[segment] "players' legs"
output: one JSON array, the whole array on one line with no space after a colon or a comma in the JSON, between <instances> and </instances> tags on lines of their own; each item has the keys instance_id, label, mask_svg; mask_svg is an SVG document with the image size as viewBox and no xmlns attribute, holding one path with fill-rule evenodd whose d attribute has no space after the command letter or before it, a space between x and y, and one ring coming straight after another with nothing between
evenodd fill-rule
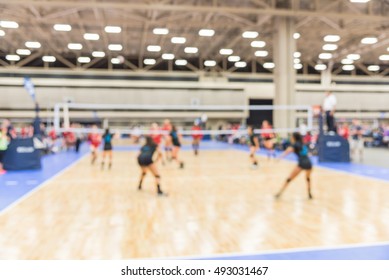
<instances>
[{"instance_id":1,"label":"players' legs","mask_svg":"<svg viewBox=\"0 0 389 280\"><path fill-rule=\"evenodd\" d=\"M107 151L103 150L102 156L102 160L101 167L103 169L105 164L105 160L107 153Z\"/></svg>"},{"instance_id":2,"label":"players' legs","mask_svg":"<svg viewBox=\"0 0 389 280\"><path fill-rule=\"evenodd\" d=\"M265 147L267 151L267 156L270 161L271 157L275 157L275 153L273 140L271 138L270 140L266 140L264 144L265 144Z\"/></svg>"},{"instance_id":3,"label":"players' legs","mask_svg":"<svg viewBox=\"0 0 389 280\"><path fill-rule=\"evenodd\" d=\"M181 147L175 146L173 146L172 157L172 159L178 162L180 166L181 169L184 168L184 164L183 161L180 160L178 156L180 148Z\"/></svg>"},{"instance_id":4,"label":"players' legs","mask_svg":"<svg viewBox=\"0 0 389 280\"><path fill-rule=\"evenodd\" d=\"M286 189L290 183L302 170L302 168L298 166L296 167L295 167L290 175L279 192L277 193L275 197L278 198L280 198L282 194Z\"/></svg>"},{"instance_id":5,"label":"players' legs","mask_svg":"<svg viewBox=\"0 0 389 280\"><path fill-rule=\"evenodd\" d=\"M95 162L97 158L97 147L96 147L92 145L91 148L91 164L93 165Z\"/></svg>"},{"instance_id":6,"label":"players' legs","mask_svg":"<svg viewBox=\"0 0 389 280\"><path fill-rule=\"evenodd\" d=\"M113 153L112 150L108 150L110 151L107 151L108 156L109 160L108 167L110 170L112 166Z\"/></svg>"},{"instance_id":7,"label":"players' legs","mask_svg":"<svg viewBox=\"0 0 389 280\"><path fill-rule=\"evenodd\" d=\"M195 138L194 137L192 144L192 145L194 152L195 155L198 155L199 150L199 146L200 140Z\"/></svg>"},{"instance_id":8,"label":"players' legs","mask_svg":"<svg viewBox=\"0 0 389 280\"><path fill-rule=\"evenodd\" d=\"M157 189L157 194L160 195L164 195L163 191L161 190L160 183L160 176L157 168L155 164L154 163L150 165L149 164L148 168L151 172L154 175Z\"/></svg>"},{"instance_id":9,"label":"players' legs","mask_svg":"<svg viewBox=\"0 0 389 280\"><path fill-rule=\"evenodd\" d=\"M311 193L311 177L312 169L308 169L310 170L306 170L306 177L307 185L308 195L309 199L313 199L313 197Z\"/></svg>"},{"instance_id":10,"label":"players' legs","mask_svg":"<svg viewBox=\"0 0 389 280\"><path fill-rule=\"evenodd\" d=\"M256 156L256 153L258 149L256 147L252 146L250 146L250 158L253 165L253 167L257 167L258 163Z\"/></svg>"},{"instance_id":11,"label":"players' legs","mask_svg":"<svg viewBox=\"0 0 389 280\"><path fill-rule=\"evenodd\" d=\"M138 190L141 190L142 189L142 185L144 178L146 175L147 171L147 167L145 166L140 166L141 170L141 175L139 183Z\"/></svg>"}]
</instances>

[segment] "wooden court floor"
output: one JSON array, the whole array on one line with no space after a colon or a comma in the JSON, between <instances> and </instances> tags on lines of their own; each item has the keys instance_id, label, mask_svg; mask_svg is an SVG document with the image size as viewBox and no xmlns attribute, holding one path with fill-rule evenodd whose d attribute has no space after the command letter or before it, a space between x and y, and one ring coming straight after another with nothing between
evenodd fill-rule
<instances>
[{"instance_id":1,"label":"wooden court floor","mask_svg":"<svg viewBox=\"0 0 389 280\"><path fill-rule=\"evenodd\" d=\"M113 259L174 257L181 256L206 256L225 253L248 253L279 249L342 245L346 244L379 242L389 240L389 183L319 168L315 169L313 176L314 201L307 201L304 177L298 178L280 201L274 201L273 196L295 164L288 162L269 162L262 158L259 170L250 170L247 152L227 150L223 151L202 151L199 157L194 157L191 152L182 152L187 167L181 171L175 164L161 165L162 186L170 195L165 198L156 197L152 176L147 177L143 193L136 190L139 174L135 160L136 152L115 152L113 170L101 172L99 166L90 166L88 156L0 216L0 259Z\"/></svg>"}]
</instances>

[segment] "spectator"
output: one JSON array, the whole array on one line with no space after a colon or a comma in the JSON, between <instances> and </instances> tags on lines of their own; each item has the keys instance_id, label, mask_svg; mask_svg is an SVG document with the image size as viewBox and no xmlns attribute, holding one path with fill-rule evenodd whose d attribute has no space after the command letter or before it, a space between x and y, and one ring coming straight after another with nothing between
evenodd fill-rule
<instances>
[{"instance_id":1,"label":"spectator","mask_svg":"<svg viewBox=\"0 0 389 280\"><path fill-rule=\"evenodd\" d=\"M353 123L351 129L351 146L352 158L355 159L358 153L360 157L360 161L364 160L363 159L363 151L364 147L363 134L363 130L361 125L359 121L355 119L354 118Z\"/></svg>"},{"instance_id":2,"label":"spectator","mask_svg":"<svg viewBox=\"0 0 389 280\"><path fill-rule=\"evenodd\" d=\"M3 126L0 132L0 175L2 175L6 173L6 172L3 167L3 161L8 145L7 127Z\"/></svg>"},{"instance_id":3,"label":"spectator","mask_svg":"<svg viewBox=\"0 0 389 280\"><path fill-rule=\"evenodd\" d=\"M344 123L339 129L338 134L345 139L348 140L348 139L350 135L350 133L349 128L347 123Z\"/></svg>"}]
</instances>

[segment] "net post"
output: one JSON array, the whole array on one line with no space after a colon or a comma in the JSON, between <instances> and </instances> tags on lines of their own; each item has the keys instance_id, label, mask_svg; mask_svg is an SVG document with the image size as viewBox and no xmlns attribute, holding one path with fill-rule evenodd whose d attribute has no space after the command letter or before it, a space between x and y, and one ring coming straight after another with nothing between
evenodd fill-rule
<instances>
[{"instance_id":1,"label":"net post","mask_svg":"<svg viewBox=\"0 0 389 280\"><path fill-rule=\"evenodd\" d=\"M58 132L60 129L60 116L61 104L55 104L54 109L54 130Z\"/></svg>"},{"instance_id":2,"label":"net post","mask_svg":"<svg viewBox=\"0 0 389 280\"><path fill-rule=\"evenodd\" d=\"M69 107L67 103L63 104L64 120L64 129L69 129L70 125L69 111Z\"/></svg>"}]
</instances>

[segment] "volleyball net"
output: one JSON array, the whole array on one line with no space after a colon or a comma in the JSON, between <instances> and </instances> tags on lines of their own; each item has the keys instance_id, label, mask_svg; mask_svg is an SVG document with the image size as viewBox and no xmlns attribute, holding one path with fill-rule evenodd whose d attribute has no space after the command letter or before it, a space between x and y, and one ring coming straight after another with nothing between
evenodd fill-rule
<instances>
[{"instance_id":1,"label":"volleyball net","mask_svg":"<svg viewBox=\"0 0 389 280\"><path fill-rule=\"evenodd\" d=\"M90 125L97 124L100 132L109 127L111 131L125 135L145 135L156 134L155 130L150 129L152 123L157 123L161 128L165 119L169 119L171 124L176 126L181 135L188 136L195 133L204 135L215 136L238 134L246 134L248 126L252 126L256 134L266 133L285 134L303 130L312 132L314 123L312 107L303 105L204 105L156 105L134 104L93 104L71 103L61 103L54 106L54 129L59 133L67 131L85 133L97 130ZM273 117L276 113L281 111L290 113L295 120L293 127L273 127ZM262 129L262 121L267 121L271 126ZM194 132L192 127L195 122L201 129ZM168 134L166 130L160 129L160 134Z\"/></svg>"}]
</instances>

